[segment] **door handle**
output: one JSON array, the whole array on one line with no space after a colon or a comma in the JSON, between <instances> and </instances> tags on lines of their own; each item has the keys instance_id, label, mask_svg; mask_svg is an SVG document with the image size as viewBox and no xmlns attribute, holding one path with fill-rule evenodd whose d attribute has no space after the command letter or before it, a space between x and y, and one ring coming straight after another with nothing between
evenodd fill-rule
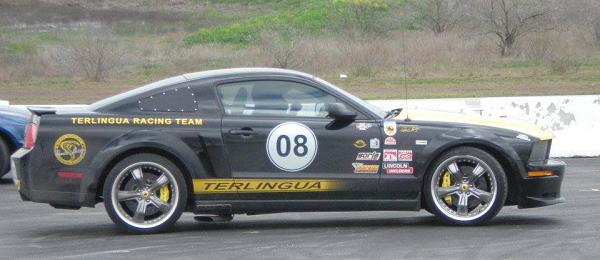
<instances>
[{"instance_id":1,"label":"door handle","mask_svg":"<svg viewBox=\"0 0 600 260\"><path fill-rule=\"evenodd\" d=\"M254 134L254 133L253 129L246 127L239 129L231 129L227 132L231 135L235 135L250 136Z\"/></svg>"}]
</instances>

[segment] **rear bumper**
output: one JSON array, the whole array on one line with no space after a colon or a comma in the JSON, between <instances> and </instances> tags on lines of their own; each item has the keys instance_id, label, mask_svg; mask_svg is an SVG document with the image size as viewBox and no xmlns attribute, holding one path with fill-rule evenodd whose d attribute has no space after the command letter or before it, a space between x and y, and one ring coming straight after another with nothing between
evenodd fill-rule
<instances>
[{"instance_id":1,"label":"rear bumper","mask_svg":"<svg viewBox=\"0 0 600 260\"><path fill-rule=\"evenodd\" d=\"M74 192L66 192L55 190L51 190L49 186L39 184L35 185L36 182L34 174L30 166L30 150L21 148L11 156L11 173L13 181L22 200L49 204L55 207L68 208L78 208L82 206L93 204L95 198L88 193Z\"/></svg>"},{"instance_id":2,"label":"rear bumper","mask_svg":"<svg viewBox=\"0 0 600 260\"><path fill-rule=\"evenodd\" d=\"M541 162L529 163L527 167L527 171L551 171L554 175L545 177L527 177L522 180L520 189L521 191L518 203L518 208L531 208L547 206L565 202L565 199L561 195L561 187L566 165L564 162L555 160L546 160L548 161Z\"/></svg>"},{"instance_id":3,"label":"rear bumper","mask_svg":"<svg viewBox=\"0 0 600 260\"><path fill-rule=\"evenodd\" d=\"M25 165L24 165L30 151L26 149L21 148L14 153L11 157L11 175L15 186L19 194L24 201L31 201L30 196L30 187L24 187L23 179L26 177L23 173L25 169Z\"/></svg>"}]
</instances>

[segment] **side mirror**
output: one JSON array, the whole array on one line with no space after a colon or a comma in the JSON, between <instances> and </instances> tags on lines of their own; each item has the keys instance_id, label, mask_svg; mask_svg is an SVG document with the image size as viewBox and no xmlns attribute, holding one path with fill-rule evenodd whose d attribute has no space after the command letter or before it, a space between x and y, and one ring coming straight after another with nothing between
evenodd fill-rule
<instances>
[{"instance_id":1,"label":"side mirror","mask_svg":"<svg viewBox=\"0 0 600 260\"><path fill-rule=\"evenodd\" d=\"M344 104L340 103L333 103L329 104L327 109L328 113L328 117L333 118L337 120L349 120L354 119L357 115L356 113L348 109Z\"/></svg>"}]
</instances>

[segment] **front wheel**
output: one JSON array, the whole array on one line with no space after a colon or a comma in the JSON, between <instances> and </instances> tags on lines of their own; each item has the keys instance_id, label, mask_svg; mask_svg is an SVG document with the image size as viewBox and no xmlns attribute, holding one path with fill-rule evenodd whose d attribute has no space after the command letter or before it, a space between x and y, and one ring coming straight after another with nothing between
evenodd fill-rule
<instances>
[{"instance_id":1,"label":"front wheel","mask_svg":"<svg viewBox=\"0 0 600 260\"><path fill-rule=\"evenodd\" d=\"M448 223L460 225L477 225L492 219L500 210L505 202L507 194L507 180L503 169L499 162L490 154L480 149L469 147L459 147L440 156L427 176L425 184L425 198L429 209L438 217Z\"/></svg>"},{"instance_id":2,"label":"front wheel","mask_svg":"<svg viewBox=\"0 0 600 260\"><path fill-rule=\"evenodd\" d=\"M153 154L137 154L126 158L117 164L108 175L104 185L103 195L106 211L115 224L127 231L135 233L155 233L164 231L172 226L180 217L187 202L187 187L184 177L176 165L166 158Z\"/></svg>"}]
</instances>

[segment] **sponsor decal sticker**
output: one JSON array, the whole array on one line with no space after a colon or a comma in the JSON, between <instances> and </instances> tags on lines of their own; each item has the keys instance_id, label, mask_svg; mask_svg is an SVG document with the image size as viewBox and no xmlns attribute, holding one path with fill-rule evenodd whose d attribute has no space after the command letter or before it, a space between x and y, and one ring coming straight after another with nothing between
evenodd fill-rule
<instances>
[{"instance_id":1,"label":"sponsor decal sticker","mask_svg":"<svg viewBox=\"0 0 600 260\"><path fill-rule=\"evenodd\" d=\"M384 121L384 130L385 134L389 136L393 136L396 134L397 130L397 128L396 121Z\"/></svg>"},{"instance_id":2,"label":"sponsor decal sticker","mask_svg":"<svg viewBox=\"0 0 600 260\"><path fill-rule=\"evenodd\" d=\"M317 179L197 179L193 181L193 189L195 194L216 193L257 193L280 192L324 192L344 189L344 183L340 181Z\"/></svg>"},{"instance_id":3,"label":"sponsor decal sticker","mask_svg":"<svg viewBox=\"0 0 600 260\"><path fill-rule=\"evenodd\" d=\"M373 149L379 149L380 147L380 139L378 138L374 138L370 139L370 148Z\"/></svg>"},{"instance_id":4,"label":"sponsor decal sticker","mask_svg":"<svg viewBox=\"0 0 600 260\"><path fill-rule=\"evenodd\" d=\"M379 167L379 165L372 165L360 163L353 163L352 165L354 168L354 173L378 173Z\"/></svg>"},{"instance_id":5,"label":"sponsor decal sticker","mask_svg":"<svg viewBox=\"0 0 600 260\"><path fill-rule=\"evenodd\" d=\"M373 151L375 152L359 152L356 158L357 161L378 161L381 155L381 153L377 152Z\"/></svg>"},{"instance_id":6,"label":"sponsor decal sticker","mask_svg":"<svg viewBox=\"0 0 600 260\"><path fill-rule=\"evenodd\" d=\"M386 169L386 174L392 175L399 174L403 174L410 175L414 173L413 167L409 167L405 168L392 168Z\"/></svg>"},{"instance_id":7,"label":"sponsor decal sticker","mask_svg":"<svg viewBox=\"0 0 600 260\"><path fill-rule=\"evenodd\" d=\"M387 145L396 145L396 140L395 138L390 136L391 137L386 137L384 141L384 144Z\"/></svg>"},{"instance_id":8,"label":"sponsor decal sticker","mask_svg":"<svg viewBox=\"0 0 600 260\"><path fill-rule=\"evenodd\" d=\"M382 166L383 169L398 168L407 168L409 167L409 163L403 162L396 162L394 163L383 163Z\"/></svg>"},{"instance_id":9,"label":"sponsor decal sticker","mask_svg":"<svg viewBox=\"0 0 600 260\"><path fill-rule=\"evenodd\" d=\"M85 143L83 139L77 135L73 134L64 134L57 139L54 144L53 149L55 157L61 164L71 166L79 164L84 158L87 148Z\"/></svg>"},{"instance_id":10,"label":"sponsor decal sticker","mask_svg":"<svg viewBox=\"0 0 600 260\"><path fill-rule=\"evenodd\" d=\"M415 140L415 145L428 145L428 141L426 140Z\"/></svg>"},{"instance_id":11,"label":"sponsor decal sticker","mask_svg":"<svg viewBox=\"0 0 600 260\"><path fill-rule=\"evenodd\" d=\"M391 175L398 174L413 174L414 171L412 166L411 168L408 163L384 163L383 166L382 166L386 173Z\"/></svg>"},{"instance_id":12,"label":"sponsor decal sticker","mask_svg":"<svg viewBox=\"0 0 600 260\"><path fill-rule=\"evenodd\" d=\"M413 151L411 150L398 150L398 161L409 162L411 162L413 159Z\"/></svg>"},{"instance_id":13,"label":"sponsor decal sticker","mask_svg":"<svg viewBox=\"0 0 600 260\"><path fill-rule=\"evenodd\" d=\"M520 134L516 136L516 138L521 139L527 141L531 141L531 139L529 138L530 137L524 134Z\"/></svg>"},{"instance_id":14,"label":"sponsor decal sticker","mask_svg":"<svg viewBox=\"0 0 600 260\"><path fill-rule=\"evenodd\" d=\"M400 132L403 133L413 133L418 132L419 128L418 126L414 125L407 125L405 126L400 126Z\"/></svg>"},{"instance_id":15,"label":"sponsor decal sticker","mask_svg":"<svg viewBox=\"0 0 600 260\"><path fill-rule=\"evenodd\" d=\"M398 155L397 150L393 149L384 149L383 152L383 161L391 161L393 162L398 161Z\"/></svg>"},{"instance_id":16,"label":"sponsor decal sticker","mask_svg":"<svg viewBox=\"0 0 600 260\"><path fill-rule=\"evenodd\" d=\"M355 127L360 131L365 131L372 127L374 125L371 123L356 123Z\"/></svg>"},{"instance_id":17,"label":"sponsor decal sticker","mask_svg":"<svg viewBox=\"0 0 600 260\"><path fill-rule=\"evenodd\" d=\"M202 126L204 121L200 118L174 118L152 117L72 117L71 121L73 125L154 125L163 125L168 126L172 125L185 126Z\"/></svg>"},{"instance_id":18,"label":"sponsor decal sticker","mask_svg":"<svg viewBox=\"0 0 600 260\"><path fill-rule=\"evenodd\" d=\"M359 139L357 140L353 143L354 148L355 147L358 148L364 148L368 145L366 143L363 139Z\"/></svg>"},{"instance_id":19,"label":"sponsor decal sticker","mask_svg":"<svg viewBox=\"0 0 600 260\"><path fill-rule=\"evenodd\" d=\"M278 125L271 130L267 138L266 145L267 154L272 164L283 171L291 172L295 172L303 170L311 164L316 156L318 148L318 143L314 132L307 126L303 124L295 122L287 122Z\"/></svg>"}]
</instances>

